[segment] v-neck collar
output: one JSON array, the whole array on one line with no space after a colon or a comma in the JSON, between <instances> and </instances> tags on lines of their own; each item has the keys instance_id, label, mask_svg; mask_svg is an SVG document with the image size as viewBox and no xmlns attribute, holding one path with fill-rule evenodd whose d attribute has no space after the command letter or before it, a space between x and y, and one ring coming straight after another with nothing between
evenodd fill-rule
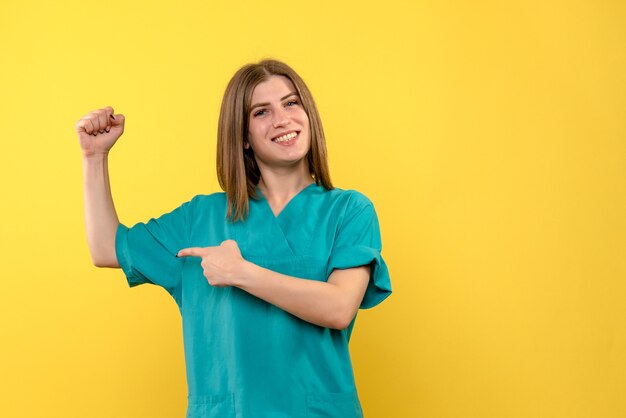
<instances>
[{"instance_id":1,"label":"v-neck collar","mask_svg":"<svg viewBox=\"0 0 626 418\"><path fill-rule=\"evenodd\" d=\"M264 203L267 208L275 219L277 220L293 202L307 190L311 188L312 186L318 184L314 181L302 189L297 193L286 203L278 214L274 214L273 210L271 206L267 200L257 183L256 188L257 194Z\"/></svg>"}]
</instances>

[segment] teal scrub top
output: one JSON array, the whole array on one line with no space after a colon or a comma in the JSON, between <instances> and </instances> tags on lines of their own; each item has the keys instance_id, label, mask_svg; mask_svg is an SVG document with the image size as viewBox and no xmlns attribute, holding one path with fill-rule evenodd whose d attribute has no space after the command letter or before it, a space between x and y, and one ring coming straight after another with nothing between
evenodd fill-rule
<instances>
[{"instance_id":1,"label":"teal scrub top","mask_svg":"<svg viewBox=\"0 0 626 418\"><path fill-rule=\"evenodd\" d=\"M231 222L226 219L227 200L224 192L196 196L168 213L130 227L120 224L116 234L116 255L130 287L148 283L164 287L175 300L181 313L188 388L187 418L359 418L363 415L355 384L348 345L355 318L346 329L340 330L322 327L301 319L236 287L212 287L206 279L198 257L175 257L182 248L216 246L226 239L236 240L244 259L276 272L304 279L326 281L333 270L371 264L371 277L360 308L365 309L375 306L391 294L390 278L386 264L382 257L379 224L373 204L366 196L354 190L327 189L313 182L294 196L276 217L257 185L258 200L249 199L249 217L244 221Z\"/></svg>"}]
</instances>

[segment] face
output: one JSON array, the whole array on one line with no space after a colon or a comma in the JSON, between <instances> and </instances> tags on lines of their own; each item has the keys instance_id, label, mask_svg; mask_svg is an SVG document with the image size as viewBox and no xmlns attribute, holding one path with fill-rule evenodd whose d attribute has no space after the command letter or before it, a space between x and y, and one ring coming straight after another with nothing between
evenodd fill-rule
<instances>
[{"instance_id":1,"label":"face","mask_svg":"<svg viewBox=\"0 0 626 418\"><path fill-rule=\"evenodd\" d=\"M253 91L249 118L248 141L244 146L252 148L260 169L271 167L288 167L300 164L307 164L306 156L310 148L310 138L309 119L301 103L300 98L292 82L286 77L273 75L267 80L258 84Z\"/></svg>"}]
</instances>

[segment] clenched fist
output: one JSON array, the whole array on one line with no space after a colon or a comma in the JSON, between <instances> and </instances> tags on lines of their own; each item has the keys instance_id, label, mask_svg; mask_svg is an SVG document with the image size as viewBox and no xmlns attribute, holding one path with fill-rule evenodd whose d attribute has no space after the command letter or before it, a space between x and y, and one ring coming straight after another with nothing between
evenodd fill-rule
<instances>
[{"instance_id":1,"label":"clenched fist","mask_svg":"<svg viewBox=\"0 0 626 418\"><path fill-rule=\"evenodd\" d=\"M76 123L75 127L78 134L83 157L89 157L100 154L107 154L119 137L123 134L125 118L122 114L115 115L112 107L109 106L104 108L92 111L85 115Z\"/></svg>"}]
</instances>

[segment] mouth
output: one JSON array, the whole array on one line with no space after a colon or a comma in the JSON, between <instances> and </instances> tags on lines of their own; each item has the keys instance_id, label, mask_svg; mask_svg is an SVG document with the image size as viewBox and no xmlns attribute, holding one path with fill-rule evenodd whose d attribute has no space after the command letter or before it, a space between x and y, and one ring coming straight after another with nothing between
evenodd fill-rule
<instances>
[{"instance_id":1,"label":"mouth","mask_svg":"<svg viewBox=\"0 0 626 418\"><path fill-rule=\"evenodd\" d=\"M281 144L282 143L290 143L294 141L299 135L300 131L289 131L291 132L284 133L279 136L272 138L271 141L277 143Z\"/></svg>"}]
</instances>

